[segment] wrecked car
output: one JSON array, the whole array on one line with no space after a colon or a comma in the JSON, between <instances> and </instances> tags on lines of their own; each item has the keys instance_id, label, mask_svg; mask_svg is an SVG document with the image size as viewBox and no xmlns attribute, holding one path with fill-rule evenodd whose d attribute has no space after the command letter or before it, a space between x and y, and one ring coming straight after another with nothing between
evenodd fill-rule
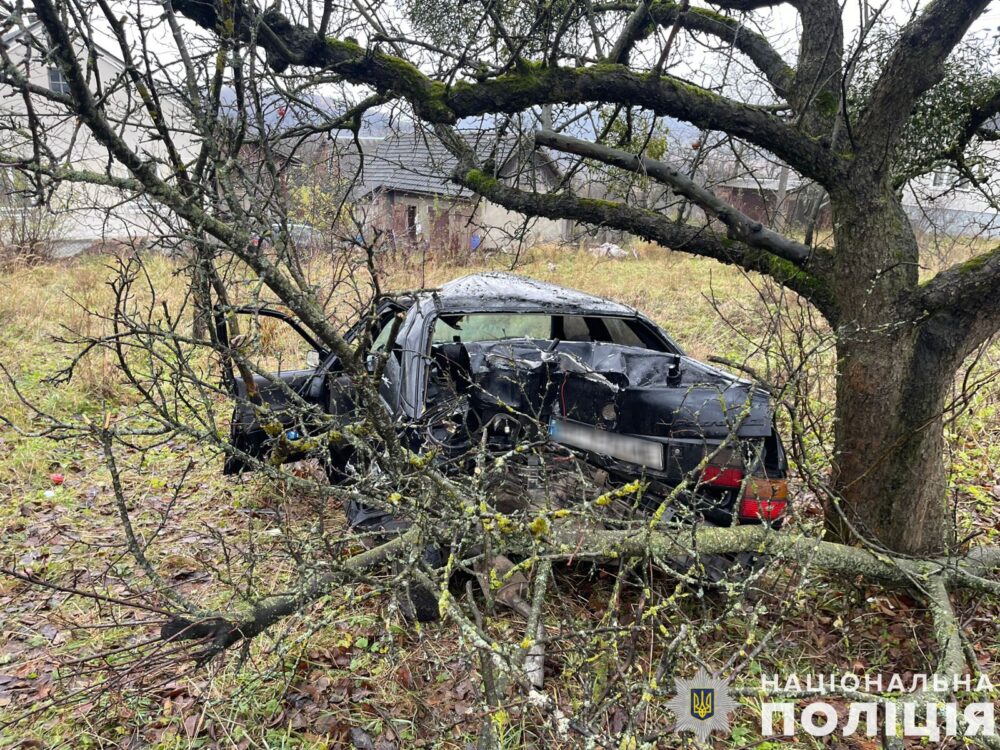
<instances>
[{"instance_id":1,"label":"wrecked car","mask_svg":"<svg viewBox=\"0 0 1000 750\"><path fill-rule=\"evenodd\" d=\"M502 513L549 492L568 502L641 480L641 498L614 511L623 515L656 512L665 520L693 520L709 524L780 523L788 501L785 456L768 394L750 382L686 356L676 342L646 316L623 304L511 273L482 273L459 278L433 291L381 302L373 315L352 327L346 337L362 347L369 372L380 373L379 393L406 446L417 454L431 453L450 471L471 471L467 457L481 446L512 457L496 490L495 505ZM264 429L242 379L234 373L228 379L236 402L231 428L234 451L226 457L225 472L231 474L253 468L247 458L265 459L280 442L282 462L304 457L295 447L312 429L302 410L289 407L294 396L337 421L351 421L354 395L339 361L294 320L271 308L243 308L235 312L282 319L314 350L308 367L254 376L258 396L281 421L281 430ZM365 528L394 521L384 509L354 503L346 511L352 526ZM352 451L333 446L329 460L333 478L351 473ZM518 453L511 448L529 442L544 448ZM217 334L226 343L225 318L220 314Z\"/></svg>"}]
</instances>

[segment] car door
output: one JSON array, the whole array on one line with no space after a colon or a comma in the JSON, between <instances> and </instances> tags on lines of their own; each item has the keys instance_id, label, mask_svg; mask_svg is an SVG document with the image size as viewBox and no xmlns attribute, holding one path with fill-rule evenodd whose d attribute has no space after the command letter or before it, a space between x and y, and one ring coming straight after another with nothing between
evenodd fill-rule
<instances>
[{"instance_id":1,"label":"car door","mask_svg":"<svg viewBox=\"0 0 1000 750\"><path fill-rule=\"evenodd\" d=\"M230 310L217 309L215 323L217 338L224 349L233 346L250 365L241 371L230 358L224 369L224 381L235 402L230 428L231 443L236 451L258 459L267 457L277 445L282 445L282 460L288 461L300 459L304 453L294 445L314 431L329 402L329 387L325 365L333 358L324 346L293 318L282 311L260 306L246 306ZM252 469L254 464L236 452L226 455L224 473L233 474ZM230 341L230 316L235 316L240 339ZM241 372L253 380L250 385Z\"/></svg>"},{"instance_id":2,"label":"car door","mask_svg":"<svg viewBox=\"0 0 1000 750\"><path fill-rule=\"evenodd\" d=\"M278 447L282 462L301 460L317 447L306 438L353 419L355 399L354 388L337 358L291 316L271 308L246 306L230 311L216 311L217 337L224 348L230 345L227 315L238 315L241 341L236 342L241 352L248 351L251 356L269 348L270 361L257 355L250 389L245 379L231 361L224 372L227 387L235 402L230 431L231 444L240 453L227 454L224 474L234 474L254 469L254 463L239 454L258 459L276 455L273 451ZM389 301L379 306L374 317L361 320L344 335L350 344L363 336L378 340L402 307ZM287 352L291 355L286 361L273 357L274 351Z\"/></svg>"}]
</instances>

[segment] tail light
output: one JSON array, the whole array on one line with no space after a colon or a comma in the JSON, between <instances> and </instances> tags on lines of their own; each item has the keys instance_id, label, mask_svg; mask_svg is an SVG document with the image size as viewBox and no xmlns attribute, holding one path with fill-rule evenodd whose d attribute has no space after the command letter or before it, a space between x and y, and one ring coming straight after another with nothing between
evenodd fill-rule
<instances>
[{"instance_id":1,"label":"tail light","mask_svg":"<svg viewBox=\"0 0 1000 750\"><path fill-rule=\"evenodd\" d=\"M749 477L746 482L738 513L741 520L754 521L775 521L784 514L787 508L788 489L786 480L769 479L765 477Z\"/></svg>"},{"instance_id":2,"label":"tail light","mask_svg":"<svg viewBox=\"0 0 1000 750\"><path fill-rule=\"evenodd\" d=\"M702 470L700 482L704 485L720 488L738 488L742 485L744 478L744 462L741 454L738 450L728 447L715 448L710 455L709 464Z\"/></svg>"},{"instance_id":3,"label":"tail light","mask_svg":"<svg viewBox=\"0 0 1000 750\"><path fill-rule=\"evenodd\" d=\"M713 449L709 445L709 463L701 470L700 485L708 487L740 491L738 513L740 520L754 522L773 522L785 514L787 507L788 493L787 481L783 479L772 479L765 476L748 475L743 455L738 446L717 447Z\"/></svg>"},{"instance_id":4,"label":"tail light","mask_svg":"<svg viewBox=\"0 0 1000 750\"><path fill-rule=\"evenodd\" d=\"M741 486L744 476L743 470L738 468L725 468L712 465L708 465L702 470L701 479L702 484L714 487L727 488L737 488Z\"/></svg>"}]
</instances>

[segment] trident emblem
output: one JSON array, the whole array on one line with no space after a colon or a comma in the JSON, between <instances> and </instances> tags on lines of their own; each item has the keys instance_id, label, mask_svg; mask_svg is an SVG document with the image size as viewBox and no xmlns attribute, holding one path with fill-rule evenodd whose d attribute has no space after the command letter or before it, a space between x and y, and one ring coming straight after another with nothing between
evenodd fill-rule
<instances>
[{"instance_id":1,"label":"trident emblem","mask_svg":"<svg viewBox=\"0 0 1000 750\"><path fill-rule=\"evenodd\" d=\"M714 689L708 688L690 688L691 708L691 715L703 721L714 715Z\"/></svg>"}]
</instances>

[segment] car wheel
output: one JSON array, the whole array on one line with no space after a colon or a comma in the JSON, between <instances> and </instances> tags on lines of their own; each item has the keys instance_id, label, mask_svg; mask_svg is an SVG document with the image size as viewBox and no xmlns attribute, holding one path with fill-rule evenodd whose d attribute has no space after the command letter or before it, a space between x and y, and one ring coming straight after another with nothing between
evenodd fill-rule
<instances>
[{"instance_id":1,"label":"car wheel","mask_svg":"<svg viewBox=\"0 0 1000 750\"><path fill-rule=\"evenodd\" d=\"M399 581L393 590L393 594L405 619L409 621L430 622L437 621L440 617L438 598L438 592L423 585L407 574L407 565L402 561L398 559L392 561L392 572ZM346 509L346 513L351 528L367 535L371 543L380 544L405 531L410 525L406 522L397 520L383 511L350 501ZM432 546L424 546L420 562L434 568L440 568L444 563L444 557L440 549Z\"/></svg>"},{"instance_id":2,"label":"car wheel","mask_svg":"<svg viewBox=\"0 0 1000 750\"><path fill-rule=\"evenodd\" d=\"M400 577L400 583L394 592L404 618L409 621L428 622L440 620L439 593L418 582L405 574L405 564L397 561L393 565L393 572ZM427 546L423 550L421 562L435 568L441 567L444 561L441 551L435 547Z\"/></svg>"}]
</instances>

